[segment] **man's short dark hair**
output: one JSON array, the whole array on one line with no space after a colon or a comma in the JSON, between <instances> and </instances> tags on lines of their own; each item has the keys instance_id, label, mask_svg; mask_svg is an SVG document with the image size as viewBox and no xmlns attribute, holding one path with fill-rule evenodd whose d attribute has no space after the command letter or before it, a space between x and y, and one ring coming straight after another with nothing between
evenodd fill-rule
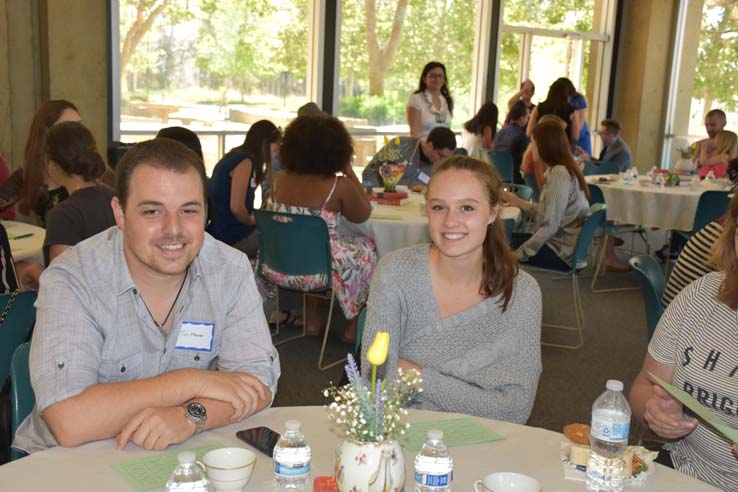
<instances>
[{"instance_id":1,"label":"man's short dark hair","mask_svg":"<svg viewBox=\"0 0 738 492\"><path fill-rule=\"evenodd\" d=\"M613 118L608 118L601 121L601 126L605 128L609 132L617 136L619 136L622 130L622 127L619 121Z\"/></svg>"},{"instance_id":2,"label":"man's short dark hair","mask_svg":"<svg viewBox=\"0 0 738 492\"><path fill-rule=\"evenodd\" d=\"M706 117L717 117L721 119L723 123L727 122L727 120L725 112L719 109L711 109L706 115Z\"/></svg>"},{"instance_id":3,"label":"man's short dark hair","mask_svg":"<svg viewBox=\"0 0 738 492\"><path fill-rule=\"evenodd\" d=\"M432 144L434 149L438 150L446 148L452 151L456 149L456 139L454 133L449 128L440 126L432 129L427 137L427 141Z\"/></svg>"},{"instance_id":4,"label":"man's short dark hair","mask_svg":"<svg viewBox=\"0 0 738 492\"><path fill-rule=\"evenodd\" d=\"M203 162L193 151L183 144L169 138L157 138L136 144L126 152L116 168L116 179L115 194L124 210L129 193L131 177L135 169L140 165L146 165L179 173L185 173L190 169L195 169L201 181L203 188L203 204L207 204L207 196L208 180Z\"/></svg>"},{"instance_id":5,"label":"man's short dark hair","mask_svg":"<svg viewBox=\"0 0 738 492\"><path fill-rule=\"evenodd\" d=\"M527 115L528 113L528 109L526 105L523 101L517 101L510 110L510 121L515 121Z\"/></svg>"},{"instance_id":6,"label":"man's short dark hair","mask_svg":"<svg viewBox=\"0 0 738 492\"><path fill-rule=\"evenodd\" d=\"M168 138L179 142L183 144L198 155L198 157L204 161L201 143L196 133L186 128L177 126L161 128L155 138Z\"/></svg>"}]
</instances>

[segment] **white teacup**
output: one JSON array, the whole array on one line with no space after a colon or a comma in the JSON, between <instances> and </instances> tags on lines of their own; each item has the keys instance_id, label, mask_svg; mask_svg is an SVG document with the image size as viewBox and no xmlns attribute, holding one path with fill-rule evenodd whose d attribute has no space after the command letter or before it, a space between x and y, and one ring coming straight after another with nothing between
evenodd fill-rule
<instances>
[{"instance_id":1,"label":"white teacup","mask_svg":"<svg viewBox=\"0 0 738 492\"><path fill-rule=\"evenodd\" d=\"M542 490L539 482L532 478L522 474L507 472L501 472L488 475L483 480L477 480L474 484L474 490L477 492L539 492Z\"/></svg>"},{"instance_id":2,"label":"white teacup","mask_svg":"<svg viewBox=\"0 0 738 492\"><path fill-rule=\"evenodd\" d=\"M256 459L255 453L249 449L237 447L222 448L211 451L204 455L203 460L209 480L217 492L234 491L241 491L249 480L253 470Z\"/></svg>"}]
</instances>

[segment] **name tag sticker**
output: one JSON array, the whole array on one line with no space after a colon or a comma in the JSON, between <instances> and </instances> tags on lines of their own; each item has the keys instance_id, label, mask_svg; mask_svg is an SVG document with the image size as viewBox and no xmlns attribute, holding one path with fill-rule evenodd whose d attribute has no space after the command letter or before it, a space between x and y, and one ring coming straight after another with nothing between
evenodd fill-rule
<instances>
[{"instance_id":1,"label":"name tag sticker","mask_svg":"<svg viewBox=\"0 0 738 492\"><path fill-rule=\"evenodd\" d=\"M422 171L420 171L417 177L418 180L427 185L428 184L430 180L430 176L424 172Z\"/></svg>"},{"instance_id":2,"label":"name tag sticker","mask_svg":"<svg viewBox=\"0 0 738 492\"><path fill-rule=\"evenodd\" d=\"M212 348L214 335L214 324L210 323L202 323L183 321L181 325L175 349L203 351L211 352Z\"/></svg>"}]
</instances>

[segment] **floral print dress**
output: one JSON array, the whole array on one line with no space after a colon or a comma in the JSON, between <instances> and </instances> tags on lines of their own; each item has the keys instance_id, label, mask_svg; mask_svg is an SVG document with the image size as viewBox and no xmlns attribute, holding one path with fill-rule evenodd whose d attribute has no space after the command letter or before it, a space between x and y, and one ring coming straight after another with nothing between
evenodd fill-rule
<instances>
[{"instance_id":1,"label":"floral print dress","mask_svg":"<svg viewBox=\"0 0 738 492\"><path fill-rule=\"evenodd\" d=\"M337 177L321 209L285 204L269 199L265 209L279 212L304 215L320 216L327 223L331 247L333 272L332 273L332 285L338 302L346 319L354 319L367 299L371 277L378 260L375 244L370 238L362 236L340 236L337 232L342 216L340 212L328 210L325 208L335 189L338 177ZM326 284L325 280L314 276L288 276L272 270L265 264L261 271L268 281L280 287L297 290L310 290ZM271 195L275 196L277 183L275 179ZM260 286L266 288L266 284Z\"/></svg>"}]
</instances>

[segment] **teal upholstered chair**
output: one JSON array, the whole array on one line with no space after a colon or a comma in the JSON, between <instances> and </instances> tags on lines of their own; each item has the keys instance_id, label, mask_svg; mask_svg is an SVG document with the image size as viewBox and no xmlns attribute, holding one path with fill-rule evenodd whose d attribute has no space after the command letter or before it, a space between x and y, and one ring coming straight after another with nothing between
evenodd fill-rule
<instances>
[{"instance_id":1,"label":"teal upholstered chair","mask_svg":"<svg viewBox=\"0 0 738 492\"><path fill-rule=\"evenodd\" d=\"M323 361L332 318L335 293L332 288L332 257L327 225L321 217L317 216L293 214L262 210L255 210L254 214L259 234L259 262L257 274L277 287L277 311L279 311L279 289L297 290L303 293L303 330L301 334L278 342L280 344L305 336L306 316L305 299L307 295L317 295L330 299L330 306L318 363L319 368L323 370L343 362L345 358L323 366ZM282 275L292 277L310 277L313 281L309 290L295 289L285 285L280 285L278 277ZM325 296L321 293L330 290L330 296ZM279 323L277 329L273 336L279 334Z\"/></svg>"}]
</instances>

